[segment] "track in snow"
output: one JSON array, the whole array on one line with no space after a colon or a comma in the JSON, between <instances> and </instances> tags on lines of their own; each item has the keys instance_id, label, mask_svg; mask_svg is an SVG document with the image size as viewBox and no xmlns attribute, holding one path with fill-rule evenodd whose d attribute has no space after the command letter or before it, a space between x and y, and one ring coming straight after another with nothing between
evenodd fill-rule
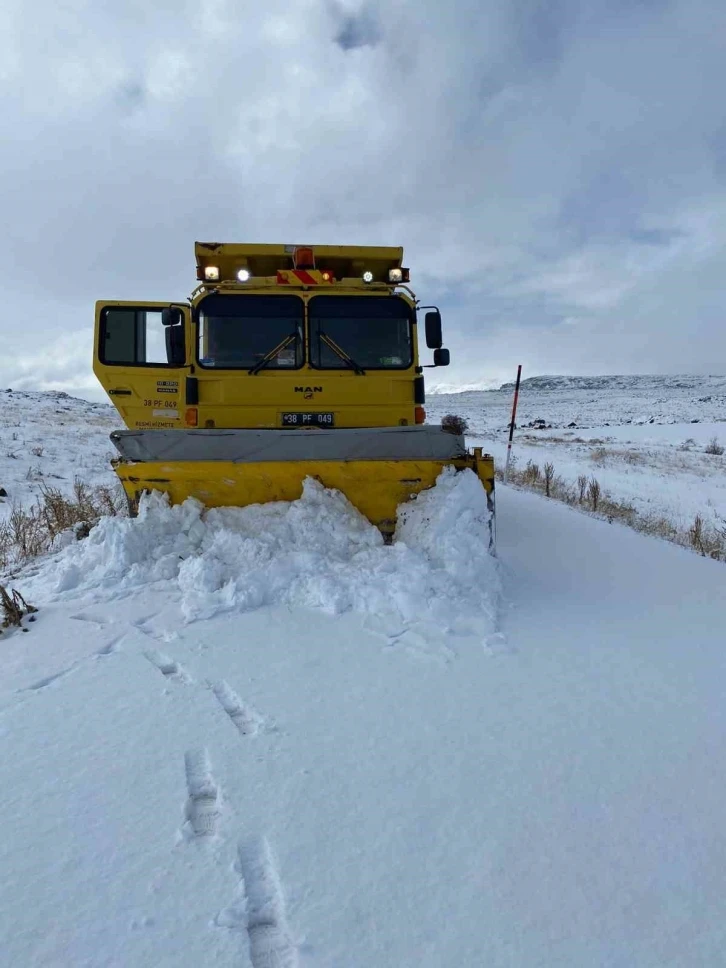
<instances>
[{"instance_id":1,"label":"track in snow","mask_svg":"<svg viewBox=\"0 0 726 968\"><path fill-rule=\"evenodd\" d=\"M216 836L220 818L219 799L219 790L212 774L210 760L206 749L189 750L185 755L185 766L188 795L185 811L185 826L187 835L194 839Z\"/></svg>"},{"instance_id":2,"label":"track in snow","mask_svg":"<svg viewBox=\"0 0 726 968\"><path fill-rule=\"evenodd\" d=\"M299 961L297 947L292 941L287 923L284 898L278 873L266 837L244 840L239 844L236 869L240 879L236 896L232 904L218 915L216 922L219 926L246 931L249 947L249 957L253 968L298 968Z\"/></svg>"},{"instance_id":3,"label":"track in snow","mask_svg":"<svg viewBox=\"0 0 726 968\"><path fill-rule=\"evenodd\" d=\"M192 682L193 680L182 666L174 660L165 654L154 650L147 650L144 654L150 663L155 666L164 677L177 682L188 684Z\"/></svg>"},{"instance_id":4,"label":"track in snow","mask_svg":"<svg viewBox=\"0 0 726 968\"><path fill-rule=\"evenodd\" d=\"M263 718L250 706L244 703L225 681L210 684L216 698L221 706L241 735L255 735L263 725Z\"/></svg>"}]
</instances>

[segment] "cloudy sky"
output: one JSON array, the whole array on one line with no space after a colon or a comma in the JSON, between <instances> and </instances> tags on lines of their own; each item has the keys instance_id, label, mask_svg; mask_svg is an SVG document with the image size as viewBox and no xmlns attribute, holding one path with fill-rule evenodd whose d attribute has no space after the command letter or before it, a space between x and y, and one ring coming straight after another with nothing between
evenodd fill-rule
<instances>
[{"instance_id":1,"label":"cloudy sky","mask_svg":"<svg viewBox=\"0 0 726 968\"><path fill-rule=\"evenodd\" d=\"M439 379L457 384L508 379L519 361L529 373L726 372L726 4L721 0L436 0L264 0L132 0L5 1L0 26L3 123L0 139L1 255L5 296L0 387L60 388L90 396L93 308L96 298L182 299L195 286L193 240L403 244L417 296L441 306L453 365Z\"/></svg>"}]
</instances>

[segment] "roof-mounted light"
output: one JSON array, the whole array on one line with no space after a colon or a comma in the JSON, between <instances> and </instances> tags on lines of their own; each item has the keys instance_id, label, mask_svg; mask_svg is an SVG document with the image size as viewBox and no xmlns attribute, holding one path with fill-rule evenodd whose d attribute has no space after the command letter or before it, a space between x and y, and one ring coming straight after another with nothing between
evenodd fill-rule
<instances>
[{"instance_id":1,"label":"roof-mounted light","mask_svg":"<svg viewBox=\"0 0 726 968\"><path fill-rule=\"evenodd\" d=\"M250 271L246 268L240 268L237 273L237 277L238 281L242 283L246 282L250 279L251 275Z\"/></svg>"},{"instance_id":2,"label":"roof-mounted light","mask_svg":"<svg viewBox=\"0 0 726 968\"><path fill-rule=\"evenodd\" d=\"M294 249L293 256L294 269L315 269L314 251L312 247L306 246L298 246Z\"/></svg>"},{"instance_id":3,"label":"roof-mounted light","mask_svg":"<svg viewBox=\"0 0 726 968\"><path fill-rule=\"evenodd\" d=\"M410 281L410 270L407 268L400 267L402 268L396 268L390 269L388 275L389 283L396 284L402 283Z\"/></svg>"},{"instance_id":4,"label":"roof-mounted light","mask_svg":"<svg viewBox=\"0 0 726 968\"><path fill-rule=\"evenodd\" d=\"M209 265L204 267L204 277L205 281L219 281L220 275L219 271L219 267Z\"/></svg>"},{"instance_id":5,"label":"roof-mounted light","mask_svg":"<svg viewBox=\"0 0 726 968\"><path fill-rule=\"evenodd\" d=\"M369 270L365 270L362 275L362 279L364 283L371 283L374 277L372 272Z\"/></svg>"}]
</instances>

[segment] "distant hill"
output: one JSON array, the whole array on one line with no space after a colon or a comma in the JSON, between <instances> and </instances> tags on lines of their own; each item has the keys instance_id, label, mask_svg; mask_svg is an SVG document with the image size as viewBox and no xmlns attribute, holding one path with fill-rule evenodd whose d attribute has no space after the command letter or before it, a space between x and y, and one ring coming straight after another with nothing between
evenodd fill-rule
<instances>
[{"instance_id":1,"label":"distant hill","mask_svg":"<svg viewBox=\"0 0 726 968\"><path fill-rule=\"evenodd\" d=\"M716 392L723 392L726 388L726 376L712 375L645 375L564 376L558 375L545 375L530 377L522 381L522 385L532 390L545 391L582 390L593 391L608 390L628 391L653 389L674 390L688 390L697 391L706 387ZM514 390L514 382L500 385L499 390Z\"/></svg>"},{"instance_id":2,"label":"distant hill","mask_svg":"<svg viewBox=\"0 0 726 968\"><path fill-rule=\"evenodd\" d=\"M521 387L530 391L545 392L588 391L602 392L607 390L621 392L652 393L676 391L686 391L721 394L726 392L726 375L646 375L609 375L587 376L545 375L532 376L522 380ZM480 381L472 384L427 384L427 393L431 395L449 395L476 392L511 392L514 388L514 381L501 384L490 381Z\"/></svg>"},{"instance_id":3,"label":"distant hill","mask_svg":"<svg viewBox=\"0 0 726 968\"><path fill-rule=\"evenodd\" d=\"M532 421L541 420L554 427L599 427L605 425L694 423L726 420L726 376L637 375L574 376L541 375L522 380L517 421L523 426ZM427 410L430 420L440 419L446 412L464 415L472 429L486 430L506 428L510 422L514 383L507 383L496 389L470 390L462 387L456 393L440 394L427 387Z\"/></svg>"},{"instance_id":4,"label":"distant hill","mask_svg":"<svg viewBox=\"0 0 726 968\"><path fill-rule=\"evenodd\" d=\"M456 384L450 383L436 383L427 379L426 384L426 391L430 394L450 394L474 392L481 392L501 389L501 384L497 380L486 380L469 383Z\"/></svg>"}]
</instances>

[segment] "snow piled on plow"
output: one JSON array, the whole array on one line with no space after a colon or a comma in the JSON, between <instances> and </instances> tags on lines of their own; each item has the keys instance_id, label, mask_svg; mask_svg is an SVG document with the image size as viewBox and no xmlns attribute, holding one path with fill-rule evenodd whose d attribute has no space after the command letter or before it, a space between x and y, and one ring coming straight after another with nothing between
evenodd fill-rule
<instances>
[{"instance_id":1,"label":"snow piled on plow","mask_svg":"<svg viewBox=\"0 0 726 968\"><path fill-rule=\"evenodd\" d=\"M66 548L43 566L28 587L38 601L72 597L116 598L159 581L177 586L181 610L186 623L227 611L246 611L277 604L317 609L333 615L352 610L387 623L434 622L441 631L490 633L495 630L499 589L496 561L488 552L490 518L485 491L473 472L446 470L433 488L399 509L399 525L393 544L386 547L380 533L338 491L326 489L314 479L306 479L300 500L239 508L206 509L193 498L173 508L159 492L149 495L142 502L137 519L104 518L85 540Z\"/></svg>"}]
</instances>

